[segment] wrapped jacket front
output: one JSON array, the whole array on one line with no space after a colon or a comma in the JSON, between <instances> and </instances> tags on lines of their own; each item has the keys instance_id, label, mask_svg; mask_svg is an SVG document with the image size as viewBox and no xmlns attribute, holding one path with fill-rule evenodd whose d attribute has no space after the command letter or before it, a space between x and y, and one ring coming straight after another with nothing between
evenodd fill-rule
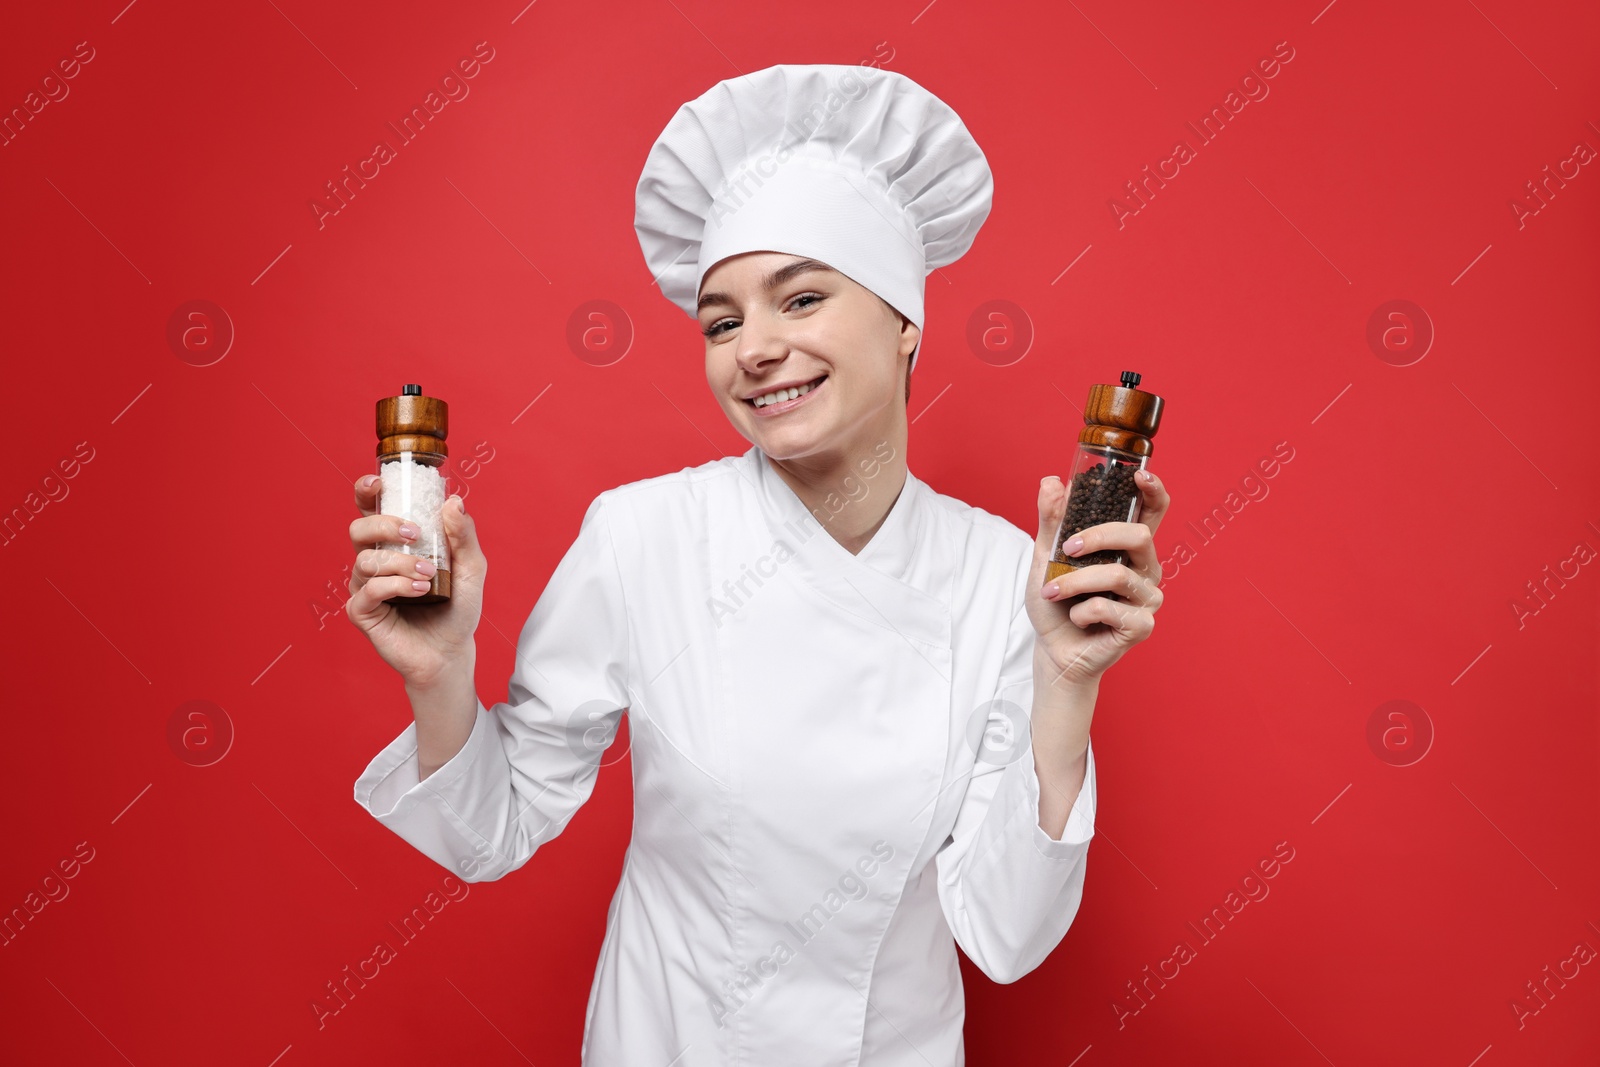
<instances>
[{"instance_id":1,"label":"wrapped jacket front","mask_svg":"<svg viewBox=\"0 0 1600 1067\"><path fill-rule=\"evenodd\" d=\"M857 556L845 550L753 446L747 453L601 492L522 630L506 702L478 709L466 746L425 781L419 781L414 723L384 748L355 783L355 801L405 841L468 882L503 878L561 832L589 795L623 713L628 714L635 820L588 1001L582 1056L589 1067L800 1063L896 1067L962 1063L963 992L954 944L994 981L1010 983L1035 968L1061 940L1079 909L1095 815L1095 757L1059 841L1039 828L1039 787L1029 741L1034 633L1022 604L1034 539L1005 520L934 491L910 473L878 532ZM840 494L894 492L885 469L868 466Z\"/></svg>"}]
</instances>

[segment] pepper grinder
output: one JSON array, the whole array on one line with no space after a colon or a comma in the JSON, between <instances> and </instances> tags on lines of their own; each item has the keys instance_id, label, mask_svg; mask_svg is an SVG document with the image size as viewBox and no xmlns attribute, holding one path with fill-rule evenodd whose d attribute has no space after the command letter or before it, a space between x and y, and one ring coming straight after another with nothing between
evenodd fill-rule
<instances>
[{"instance_id":1,"label":"pepper grinder","mask_svg":"<svg viewBox=\"0 0 1600 1067\"><path fill-rule=\"evenodd\" d=\"M377 547L412 554L431 560L437 568L426 593L391 597L384 602L398 606L445 602L451 598L450 553L442 518L449 476L447 457L448 406L439 398L423 396L420 385L405 384L401 395L379 399L376 404L377 459L381 485L379 513L404 518L418 527L421 534L411 543L389 542Z\"/></svg>"},{"instance_id":2,"label":"pepper grinder","mask_svg":"<svg viewBox=\"0 0 1600 1067\"><path fill-rule=\"evenodd\" d=\"M1108 563L1127 564L1127 553L1122 550L1104 550L1068 557L1063 550L1064 542L1088 527L1107 522L1138 522L1142 498L1134 475L1145 467L1153 449L1151 438L1157 431L1164 406L1163 398L1136 388L1142 376L1134 371L1123 371L1120 385L1092 384L1084 410L1084 423L1070 479L1064 515L1045 574L1046 582L1083 567ZM1093 595L1121 599L1113 593L1101 591L1077 594L1057 602L1071 606Z\"/></svg>"}]
</instances>

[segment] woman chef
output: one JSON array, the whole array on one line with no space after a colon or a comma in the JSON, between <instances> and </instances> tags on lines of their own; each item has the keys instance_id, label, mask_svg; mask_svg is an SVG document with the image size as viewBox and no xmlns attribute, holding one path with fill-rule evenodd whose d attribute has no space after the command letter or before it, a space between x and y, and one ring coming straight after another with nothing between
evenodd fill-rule
<instances>
[{"instance_id":1,"label":"woman chef","mask_svg":"<svg viewBox=\"0 0 1600 1067\"><path fill-rule=\"evenodd\" d=\"M444 515L453 554L452 601L400 611L384 603L429 573L419 556L372 547L416 534L379 513L370 476L358 482L351 538L358 555L347 614L404 679L416 720L375 757L355 785L355 801L414 847L469 882L503 878L559 834L591 793L604 749L628 713L635 801L633 835L612 901L586 1015L583 1062L601 1067L733 1064L949 1065L962 1063L963 994L955 944L992 980L1010 983L1036 967L1064 936L1080 904L1097 797L1089 728L1101 673L1150 632L1163 595L1152 535L1169 502L1158 482L1142 479L1143 522L1102 524L1084 532L1084 551L1126 549L1132 564L1084 567L1044 588L1042 577L1066 497L1058 477L1041 483L1036 540L1002 519L937 492L906 469L908 373L921 336L925 274L962 256L990 210L993 183L985 158L954 111L902 74L855 66L781 65L722 82L678 110L650 151L637 188L636 234L664 294L700 324L708 385L734 427L753 444L745 453L600 492L522 629L507 701L486 709L474 690L475 643L486 563L472 520L453 496ZM1085 591L1113 593L1068 607L1050 602Z\"/></svg>"}]
</instances>

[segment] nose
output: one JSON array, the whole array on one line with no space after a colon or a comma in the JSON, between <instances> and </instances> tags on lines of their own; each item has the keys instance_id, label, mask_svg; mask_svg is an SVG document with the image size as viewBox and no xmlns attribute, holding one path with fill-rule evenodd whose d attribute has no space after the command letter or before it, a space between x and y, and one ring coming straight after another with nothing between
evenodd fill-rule
<instances>
[{"instance_id":1,"label":"nose","mask_svg":"<svg viewBox=\"0 0 1600 1067\"><path fill-rule=\"evenodd\" d=\"M735 360L744 372L752 376L759 376L762 369L767 363L784 359L787 352L787 342L780 322L773 322L758 314L742 320L739 327L739 337L736 342Z\"/></svg>"}]
</instances>

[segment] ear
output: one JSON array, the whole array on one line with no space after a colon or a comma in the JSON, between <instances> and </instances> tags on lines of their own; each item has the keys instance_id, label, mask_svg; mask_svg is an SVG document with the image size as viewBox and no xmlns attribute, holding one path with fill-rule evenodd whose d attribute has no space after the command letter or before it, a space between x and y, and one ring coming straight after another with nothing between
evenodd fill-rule
<instances>
[{"instance_id":1,"label":"ear","mask_svg":"<svg viewBox=\"0 0 1600 1067\"><path fill-rule=\"evenodd\" d=\"M902 313L898 313L902 321L900 351L912 359L920 342L921 329L914 324Z\"/></svg>"}]
</instances>

